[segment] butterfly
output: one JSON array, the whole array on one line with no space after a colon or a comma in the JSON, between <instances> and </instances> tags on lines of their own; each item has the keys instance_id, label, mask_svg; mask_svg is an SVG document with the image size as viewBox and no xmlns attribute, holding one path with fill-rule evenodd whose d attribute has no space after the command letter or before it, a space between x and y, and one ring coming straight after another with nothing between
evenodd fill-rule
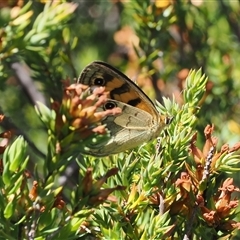
<instances>
[{"instance_id":1,"label":"butterfly","mask_svg":"<svg viewBox=\"0 0 240 240\"><path fill-rule=\"evenodd\" d=\"M95 156L105 156L118 153L138 146L145 142L148 142L158 137L161 131L171 120L168 116L160 115L152 101L149 98L134 82L121 72L105 62L99 61L95 61L85 67L79 77L78 82L82 84L87 85L91 88L103 86L108 93L108 99L103 107L103 111L108 108L119 107L122 111L120 114L106 117L103 122L110 131L111 137L109 141L94 148L90 149L88 154Z\"/></svg>"}]
</instances>

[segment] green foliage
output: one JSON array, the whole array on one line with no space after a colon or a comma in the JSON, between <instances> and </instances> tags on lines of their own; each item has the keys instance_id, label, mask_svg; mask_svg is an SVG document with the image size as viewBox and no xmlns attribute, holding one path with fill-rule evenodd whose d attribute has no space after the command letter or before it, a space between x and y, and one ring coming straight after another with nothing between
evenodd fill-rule
<instances>
[{"instance_id":1,"label":"green foliage","mask_svg":"<svg viewBox=\"0 0 240 240\"><path fill-rule=\"evenodd\" d=\"M232 2L222 1L203 2L200 6L187 2L135 0L135 1L113 3L107 2L82 1L77 4L63 1L27 1L23 6L6 4L0 10L1 41L0 46L0 66L1 112L13 119L5 124L1 116L2 134L0 176L0 235L5 239L199 239L232 239L239 227L238 201L231 196L239 192L234 179L239 169L238 136L240 127L238 122L240 85L238 81L239 42L238 19L239 6ZM99 56L122 68L127 66L131 71L137 64L137 71L150 78L160 114L173 117L172 121L161 133L157 140L119 154L102 158L83 155L90 147L109 140L110 132L101 123L102 119L95 116L91 107L96 107L98 96L84 90L71 83L85 65ZM118 36L124 24L136 32ZM67 175L67 171L73 162L79 166L74 173ZM19 72L16 64L20 65L26 72ZM13 132L20 137L12 138ZM65 183L61 182L62 177L66 178ZM167 88L173 89L169 95ZM213 136L214 131L219 138Z\"/></svg>"}]
</instances>

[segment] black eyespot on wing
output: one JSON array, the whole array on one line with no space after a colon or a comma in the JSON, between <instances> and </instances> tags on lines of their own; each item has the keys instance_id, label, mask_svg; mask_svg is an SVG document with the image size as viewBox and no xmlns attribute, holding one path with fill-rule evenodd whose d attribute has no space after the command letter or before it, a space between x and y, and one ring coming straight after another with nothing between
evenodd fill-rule
<instances>
[{"instance_id":1,"label":"black eyespot on wing","mask_svg":"<svg viewBox=\"0 0 240 240\"><path fill-rule=\"evenodd\" d=\"M118 106L117 105L115 102L111 101L107 101L104 105L104 110L107 110L112 109Z\"/></svg>"},{"instance_id":2,"label":"black eyespot on wing","mask_svg":"<svg viewBox=\"0 0 240 240\"><path fill-rule=\"evenodd\" d=\"M98 78L100 77L94 79L94 83L92 84L99 86L104 86L105 84L105 80L102 78Z\"/></svg>"},{"instance_id":3,"label":"black eyespot on wing","mask_svg":"<svg viewBox=\"0 0 240 240\"><path fill-rule=\"evenodd\" d=\"M109 74L106 73L101 76L97 76L93 81L93 84L99 86L104 86L108 84L106 83L113 81L114 78L115 77Z\"/></svg>"}]
</instances>

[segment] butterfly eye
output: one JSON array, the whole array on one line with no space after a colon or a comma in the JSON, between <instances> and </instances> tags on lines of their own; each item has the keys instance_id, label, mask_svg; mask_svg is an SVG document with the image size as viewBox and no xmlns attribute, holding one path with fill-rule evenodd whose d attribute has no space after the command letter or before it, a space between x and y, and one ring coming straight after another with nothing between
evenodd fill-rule
<instances>
[{"instance_id":1,"label":"butterfly eye","mask_svg":"<svg viewBox=\"0 0 240 240\"><path fill-rule=\"evenodd\" d=\"M103 78L99 78L99 77L95 79L94 80L94 85L100 86L104 86L105 82Z\"/></svg>"},{"instance_id":2,"label":"butterfly eye","mask_svg":"<svg viewBox=\"0 0 240 240\"><path fill-rule=\"evenodd\" d=\"M104 110L107 110L112 109L118 106L117 105L116 103L111 101L107 101L104 105Z\"/></svg>"},{"instance_id":3,"label":"butterfly eye","mask_svg":"<svg viewBox=\"0 0 240 240\"><path fill-rule=\"evenodd\" d=\"M170 117L166 117L165 121L165 125L166 123L167 125L171 123L174 117L170 116L172 117L168 116Z\"/></svg>"}]
</instances>

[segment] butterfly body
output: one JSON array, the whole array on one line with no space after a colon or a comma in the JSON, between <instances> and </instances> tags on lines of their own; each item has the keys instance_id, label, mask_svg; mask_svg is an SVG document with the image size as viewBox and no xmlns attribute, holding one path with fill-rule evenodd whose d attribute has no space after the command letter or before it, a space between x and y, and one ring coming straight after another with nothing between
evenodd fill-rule
<instances>
[{"instance_id":1,"label":"butterfly body","mask_svg":"<svg viewBox=\"0 0 240 240\"><path fill-rule=\"evenodd\" d=\"M103 145L95 146L90 150L89 154L97 156L104 156L124 151L124 150L136 147L145 142L147 142L157 137L167 122L167 117L160 115L153 103L139 87L132 82L129 78L119 71L111 66L103 62L95 61L87 66L80 75L78 82L92 87L103 86L109 94L108 96L109 100L108 104L118 107L123 111L116 116L109 116L104 119L103 122L111 132L111 139ZM104 105L103 108L99 110L104 110Z\"/></svg>"}]
</instances>

